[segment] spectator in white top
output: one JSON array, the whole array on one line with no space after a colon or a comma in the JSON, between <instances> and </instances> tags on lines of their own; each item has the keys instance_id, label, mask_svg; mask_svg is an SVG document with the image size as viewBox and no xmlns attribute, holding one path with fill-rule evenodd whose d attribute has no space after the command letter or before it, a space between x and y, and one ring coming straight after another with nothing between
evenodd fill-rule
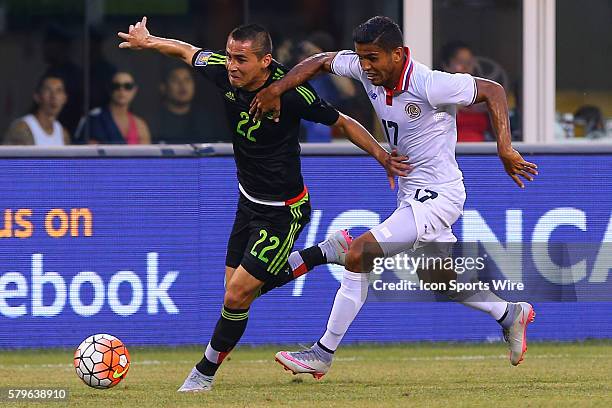
<instances>
[{"instance_id":1,"label":"spectator in white top","mask_svg":"<svg viewBox=\"0 0 612 408\"><path fill-rule=\"evenodd\" d=\"M50 75L45 75L40 79L33 96L34 106L30 114L24 116L18 119L13 122L4 136L1 144L8 145L64 146L70 143L69 133L57 120L58 116L67 102L67 96L63 80L58 77Z\"/></svg>"}]
</instances>

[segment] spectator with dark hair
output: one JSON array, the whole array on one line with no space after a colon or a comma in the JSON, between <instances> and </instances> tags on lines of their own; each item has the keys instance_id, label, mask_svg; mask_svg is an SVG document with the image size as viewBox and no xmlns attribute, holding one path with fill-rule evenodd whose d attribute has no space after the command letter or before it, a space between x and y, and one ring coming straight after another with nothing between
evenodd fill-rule
<instances>
[{"instance_id":1,"label":"spectator with dark hair","mask_svg":"<svg viewBox=\"0 0 612 408\"><path fill-rule=\"evenodd\" d=\"M63 80L56 76L45 75L40 79L33 96L34 106L31 113L13 122L6 133L1 144L10 145L62 146L70 143L69 133L60 123L57 119L67 101L67 97Z\"/></svg>"},{"instance_id":2,"label":"spectator with dark hair","mask_svg":"<svg viewBox=\"0 0 612 408\"><path fill-rule=\"evenodd\" d=\"M452 41L444 45L441 50L441 56L442 68L444 71L456 73L465 73L474 74L476 64L473 52L470 46L466 43L462 41Z\"/></svg>"},{"instance_id":3,"label":"spectator with dark hair","mask_svg":"<svg viewBox=\"0 0 612 408\"><path fill-rule=\"evenodd\" d=\"M492 140L491 136L491 127L489 117L485 106L481 104L472 106L462 107L457 111L457 137L459 142L482 142L488 140ZM469 45L461 41L454 41L446 44L442 47L441 54L442 70L451 73L466 73L471 75L475 74L476 63L473 51Z\"/></svg>"},{"instance_id":4,"label":"spectator with dark hair","mask_svg":"<svg viewBox=\"0 0 612 408\"><path fill-rule=\"evenodd\" d=\"M73 134L83 113L83 73L81 67L72 61L72 50L73 34L58 24L52 24L46 30L43 42L43 55L44 59L47 64L47 68L44 75L58 77L63 80L64 85L67 96L67 102L58 119L67 129L72 134Z\"/></svg>"},{"instance_id":5,"label":"spectator with dark hair","mask_svg":"<svg viewBox=\"0 0 612 408\"><path fill-rule=\"evenodd\" d=\"M81 119L75 138L80 144L148 144L152 141L148 126L144 120L130 111L130 105L136 95L138 88L132 75L124 71L119 71L113 77L109 87L110 101L108 105L101 108L93 109L86 118Z\"/></svg>"},{"instance_id":6,"label":"spectator with dark hair","mask_svg":"<svg viewBox=\"0 0 612 408\"><path fill-rule=\"evenodd\" d=\"M604 124L602 111L598 107L591 105L582 105L574 114L574 118L575 132L576 136L592 139L599 139L607 136Z\"/></svg>"},{"instance_id":7,"label":"spectator with dark hair","mask_svg":"<svg viewBox=\"0 0 612 408\"><path fill-rule=\"evenodd\" d=\"M167 71L160 87L160 91L163 97L163 104L161 110L154 120L153 143L178 144L221 142L232 142L227 126L219 125L209 112L203 109L197 109L193 104L195 93L195 81L191 70L184 66L177 66Z\"/></svg>"}]
</instances>

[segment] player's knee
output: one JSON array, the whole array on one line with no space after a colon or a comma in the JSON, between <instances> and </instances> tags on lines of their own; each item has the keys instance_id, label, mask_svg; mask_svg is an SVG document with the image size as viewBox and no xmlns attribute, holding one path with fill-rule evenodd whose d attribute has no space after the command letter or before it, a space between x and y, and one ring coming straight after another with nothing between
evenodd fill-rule
<instances>
[{"instance_id":1,"label":"player's knee","mask_svg":"<svg viewBox=\"0 0 612 408\"><path fill-rule=\"evenodd\" d=\"M249 307L251 302L254 297L253 293L239 286L233 285L227 288L224 299L224 305L229 308L236 309L240 309Z\"/></svg>"},{"instance_id":2,"label":"player's knee","mask_svg":"<svg viewBox=\"0 0 612 408\"><path fill-rule=\"evenodd\" d=\"M368 254L364 251L362 246L358 246L356 247L351 247L349 251L346 256L345 264L345 268L349 271L354 272L369 272L372 268L372 262L369 258Z\"/></svg>"},{"instance_id":3,"label":"player's knee","mask_svg":"<svg viewBox=\"0 0 612 408\"><path fill-rule=\"evenodd\" d=\"M362 253L360 250L351 248L347 254L345 260L345 268L352 272L360 272L359 267L361 263L361 257Z\"/></svg>"},{"instance_id":4,"label":"player's knee","mask_svg":"<svg viewBox=\"0 0 612 408\"><path fill-rule=\"evenodd\" d=\"M382 255L379 254L380 250L378 245L374 246L375 242L372 242L373 237L369 240L367 236L362 236L354 240L346 256L345 263L345 268L352 272L370 272L373 266L374 258Z\"/></svg>"}]
</instances>

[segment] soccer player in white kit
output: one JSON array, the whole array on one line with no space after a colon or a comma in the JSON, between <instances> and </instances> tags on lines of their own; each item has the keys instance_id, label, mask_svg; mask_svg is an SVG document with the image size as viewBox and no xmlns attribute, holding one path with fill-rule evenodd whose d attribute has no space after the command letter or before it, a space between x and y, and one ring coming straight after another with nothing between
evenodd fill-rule
<instances>
[{"instance_id":1,"label":"soccer player in white kit","mask_svg":"<svg viewBox=\"0 0 612 408\"><path fill-rule=\"evenodd\" d=\"M498 83L464 74L451 74L432 70L411 58L409 49L403 46L403 37L398 25L387 17L377 16L358 26L353 33L355 51L348 50L318 54L298 64L282 79L259 93L252 103L252 110L259 114L271 111L280 115L280 94L306 81L321 71L352 78L361 82L373 105L387 135L394 156L403 155L412 168L399 178L398 208L389 218L353 241L345 258L345 271L330 316L325 334L308 350L293 352L280 351L276 356L278 362L295 373L309 373L319 379L329 370L336 348L365 301L367 280L367 272L371 271L375 258L391 256L419 248L442 257L451 255L446 251L456 240L450 227L462 214L466 196L462 175L455 158L457 106L483 102L487 104L497 138L498 153L506 171L519 187L524 188L521 177L532 182L537 166L524 160L511 144L507 103L504 90ZM504 337L509 344L511 364L519 365L527 348L526 329L535 316L533 307L527 302L508 303L489 290L461 294L445 292L452 299L489 314L502 326ZM457 278L453 271L420 270L418 275L423 279L441 281ZM446 246L435 243L451 243Z\"/></svg>"}]
</instances>

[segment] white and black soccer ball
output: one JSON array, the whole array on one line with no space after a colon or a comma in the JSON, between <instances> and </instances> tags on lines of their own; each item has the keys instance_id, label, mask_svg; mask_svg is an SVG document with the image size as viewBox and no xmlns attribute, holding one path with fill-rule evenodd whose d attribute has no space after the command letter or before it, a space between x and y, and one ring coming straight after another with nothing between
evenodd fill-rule
<instances>
[{"instance_id":1,"label":"white and black soccer ball","mask_svg":"<svg viewBox=\"0 0 612 408\"><path fill-rule=\"evenodd\" d=\"M128 351L124 344L117 338L108 334L97 334L88 337L78 346L74 354L74 366L77 374L82 381L88 386L100 389L105 389L110 388L116 385L124 379L130 366L130 359Z\"/></svg>"}]
</instances>

